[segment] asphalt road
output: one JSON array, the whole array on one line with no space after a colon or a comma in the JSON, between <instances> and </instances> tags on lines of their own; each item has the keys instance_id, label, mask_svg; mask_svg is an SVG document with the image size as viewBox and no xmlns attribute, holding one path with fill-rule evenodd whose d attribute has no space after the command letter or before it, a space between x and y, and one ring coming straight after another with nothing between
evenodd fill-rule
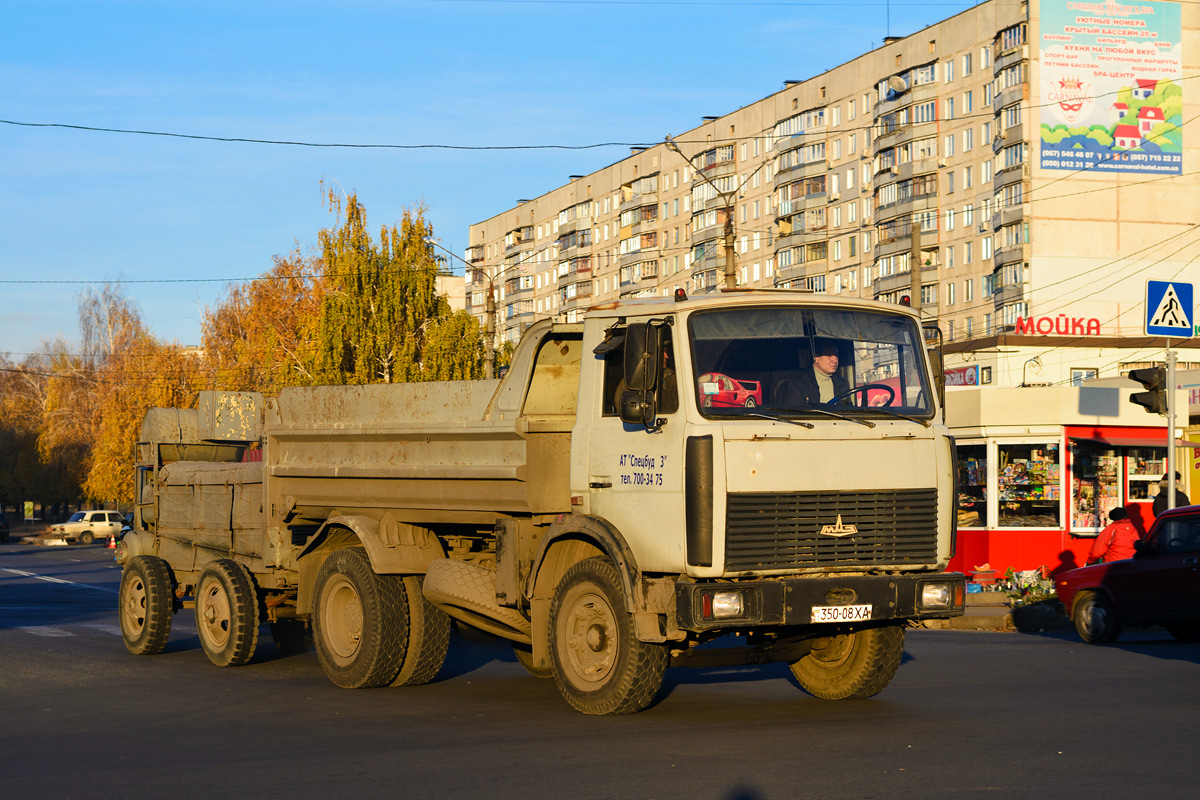
<instances>
[{"instance_id":1,"label":"asphalt road","mask_svg":"<svg viewBox=\"0 0 1200 800\"><path fill-rule=\"evenodd\" d=\"M931 797L1184 797L1196 790L1190 750L1200 732L1200 645L1180 644L1158 631L1128 632L1114 646L1088 647L1071 635L910 631L903 665L890 687L870 701L826 702L803 694L783 665L735 669L672 669L656 705L629 717L586 717L569 709L551 681L529 678L503 643L453 637L449 660L435 683L421 687L356 691L338 690L324 678L314 653L284 658L266 636L253 663L237 669L214 668L201 652L190 611L177 614L167 653L147 658L128 655L120 637L114 608L120 572L102 546L58 548L0 544L0 796L12 798L204 797L603 798L712 798L716 800Z\"/></svg>"}]
</instances>

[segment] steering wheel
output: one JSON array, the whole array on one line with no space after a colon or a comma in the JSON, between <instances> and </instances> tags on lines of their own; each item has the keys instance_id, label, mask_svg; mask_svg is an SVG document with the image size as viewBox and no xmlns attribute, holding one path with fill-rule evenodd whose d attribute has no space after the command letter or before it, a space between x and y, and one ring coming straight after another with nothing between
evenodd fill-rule
<instances>
[{"instance_id":1,"label":"steering wheel","mask_svg":"<svg viewBox=\"0 0 1200 800\"><path fill-rule=\"evenodd\" d=\"M826 405L831 405L843 398L862 393L864 401L866 398L866 392L874 389L887 391L888 395L885 403L859 404L860 407L887 405L892 405L897 393L890 385L882 383L867 383L853 388L836 395L827 402Z\"/></svg>"}]
</instances>

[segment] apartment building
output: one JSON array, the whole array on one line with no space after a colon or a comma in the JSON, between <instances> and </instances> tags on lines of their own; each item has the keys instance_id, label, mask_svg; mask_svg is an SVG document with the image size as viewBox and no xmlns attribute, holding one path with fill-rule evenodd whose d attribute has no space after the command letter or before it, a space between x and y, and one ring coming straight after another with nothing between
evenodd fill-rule
<instances>
[{"instance_id":1,"label":"apartment building","mask_svg":"<svg viewBox=\"0 0 1200 800\"><path fill-rule=\"evenodd\" d=\"M785 81L779 91L619 160L470 226L466 308L482 317L489 291L495 295L498 338L513 342L527 324L543 316L574 321L589 305L620 297L717 291L730 274L738 286L783 288L912 303L943 332L953 384L1073 383L1162 359L1162 343L1143 336L1145 279L1200 281L1200 196L1191 121L1198 114L1188 86L1195 77L1200 6L1175 2L1114 3L1067 0L987 1L907 37L887 39L879 48L812 78ZM1181 367L1200 367L1200 349L1181 353ZM914 266L919 272L919 297L912 297Z\"/></svg>"}]
</instances>

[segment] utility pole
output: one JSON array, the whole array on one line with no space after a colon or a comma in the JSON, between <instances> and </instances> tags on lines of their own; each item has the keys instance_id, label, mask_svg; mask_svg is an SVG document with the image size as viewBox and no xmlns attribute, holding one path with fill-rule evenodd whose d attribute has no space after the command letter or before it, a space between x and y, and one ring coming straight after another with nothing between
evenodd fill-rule
<instances>
[{"instance_id":1,"label":"utility pole","mask_svg":"<svg viewBox=\"0 0 1200 800\"><path fill-rule=\"evenodd\" d=\"M921 222L918 213L913 213L910 224L910 305L920 316L922 301Z\"/></svg>"},{"instance_id":2,"label":"utility pole","mask_svg":"<svg viewBox=\"0 0 1200 800\"><path fill-rule=\"evenodd\" d=\"M1176 410L1175 406L1176 368L1176 355L1171 345L1171 339L1166 338L1166 370L1167 444L1167 477L1168 509L1174 509L1176 496L1175 477L1175 428Z\"/></svg>"},{"instance_id":3,"label":"utility pole","mask_svg":"<svg viewBox=\"0 0 1200 800\"><path fill-rule=\"evenodd\" d=\"M670 136L666 136L664 144L691 165L694 173L711 186L723 200L726 217L723 230L725 261L723 287L728 290L734 290L737 284L734 215L735 208L734 201L747 182L765 165L766 161L747 175L744 181L730 192L723 191L688 157L680 149Z\"/></svg>"}]
</instances>

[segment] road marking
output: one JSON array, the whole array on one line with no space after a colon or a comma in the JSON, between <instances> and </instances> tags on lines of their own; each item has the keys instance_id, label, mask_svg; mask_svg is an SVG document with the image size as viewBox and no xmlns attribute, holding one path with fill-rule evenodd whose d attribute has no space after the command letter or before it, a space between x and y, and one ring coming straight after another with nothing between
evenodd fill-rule
<instances>
[{"instance_id":1,"label":"road marking","mask_svg":"<svg viewBox=\"0 0 1200 800\"><path fill-rule=\"evenodd\" d=\"M122 632L119 626L108 624L88 624L83 627L85 627L114 635L121 636Z\"/></svg>"},{"instance_id":2,"label":"road marking","mask_svg":"<svg viewBox=\"0 0 1200 800\"><path fill-rule=\"evenodd\" d=\"M81 587L111 593L118 593L118 590L113 588L96 586L71 581L50 576L45 576L19 570L7 568L0 568L1 571L24 577L28 577L52 583Z\"/></svg>"},{"instance_id":3,"label":"road marking","mask_svg":"<svg viewBox=\"0 0 1200 800\"><path fill-rule=\"evenodd\" d=\"M24 626L16 629L36 636L49 637L73 637L77 635L63 629L47 626Z\"/></svg>"}]
</instances>

